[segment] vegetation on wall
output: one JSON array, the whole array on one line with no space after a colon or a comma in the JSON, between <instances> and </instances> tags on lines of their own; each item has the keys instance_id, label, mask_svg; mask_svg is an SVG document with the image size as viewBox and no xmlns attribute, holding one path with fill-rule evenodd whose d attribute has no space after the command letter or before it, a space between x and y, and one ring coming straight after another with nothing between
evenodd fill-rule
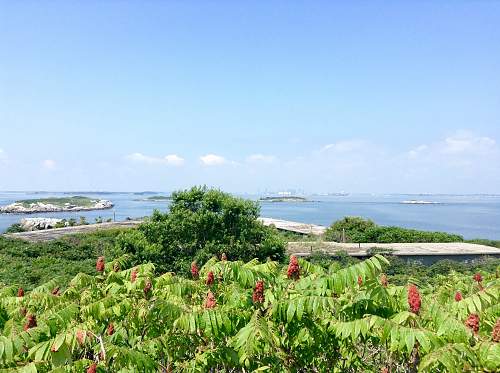
<instances>
[{"instance_id":1,"label":"vegetation on wall","mask_svg":"<svg viewBox=\"0 0 500 373\"><path fill-rule=\"evenodd\" d=\"M326 231L323 238L328 241L340 241L362 243L369 242L376 243L433 242L439 243L448 242L460 242L464 240L462 236L458 235L441 232L430 232L391 226L380 226L368 219L364 219L360 217L346 217L333 223Z\"/></svg>"}]
</instances>

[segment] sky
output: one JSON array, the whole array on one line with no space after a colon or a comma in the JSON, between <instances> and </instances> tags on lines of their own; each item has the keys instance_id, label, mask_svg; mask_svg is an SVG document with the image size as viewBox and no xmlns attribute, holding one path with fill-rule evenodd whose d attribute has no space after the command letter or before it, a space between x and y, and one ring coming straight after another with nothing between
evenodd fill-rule
<instances>
[{"instance_id":1,"label":"sky","mask_svg":"<svg viewBox=\"0 0 500 373\"><path fill-rule=\"evenodd\" d=\"M204 184L240 193L301 189L307 192L430 193L500 193L500 1L356 1L352 2L314 1L0 1L0 190L46 190L169 191Z\"/></svg>"}]
</instances>

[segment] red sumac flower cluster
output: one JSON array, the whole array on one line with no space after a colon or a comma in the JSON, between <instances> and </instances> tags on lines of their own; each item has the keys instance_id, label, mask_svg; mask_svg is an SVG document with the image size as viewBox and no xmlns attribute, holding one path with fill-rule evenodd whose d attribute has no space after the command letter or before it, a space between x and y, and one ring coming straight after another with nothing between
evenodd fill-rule
<instances>
[{"instance_id":1,"label":"red sumac flower cluster","mask_svg":"<svg viewBox=\"0 0 500 373\"><path fill-rule=\"evenodd\" d=\"M358 276L357 281L357 282L360 287L363 283L363 280L361 276Z\"/></svg>"},{"instance_id":2,"label":"red sumac flower cluster","mask_svg":"<svg viewBox=\"0 0 500 373\"><path fill-rule=\"evenodd\" d=\"M88 368L86 372L89 373L96 373L97 371L97 367L96 363L92 363L94 364L91 364Z\"/></svg>"},{"instance_id":3,"label":"red sumac flower cluster","mask_svg":"<svg viewBox=\"0 0 500 373\"><path fill-rule=\"evenodd\" d=\"M191 272L192 276L194 279L198 279L199 277L199 270L196 262L194 260L191 265Z\"/></svg>"},{"instance_id":4,"label":"red sumac flower cluster","mask_svg":"<svg viewBox=\"0 0 500 373\"><path fill-rule=\"evenodd\" d=\"M479 330L479 316L476 314L474 313L469 315L465 322L465 325L469 328L470 328L476 335Z\"/></svg>"},{"instance_id":5,"label":"red sumac flower cluster","mask_svg":"<svg viewBox=\"0 0 500 373\"><path fill-rule=\"evenodd\" d=\"M18 290L17 296L19 297L23 297L25 293L23 288L21 286Z\"/></svg>"},{"instance_id":6,"label":"red sumac flower cluster","mask_svg":"<svg viewBox=\"0 0 500 373\"><path fill-rule=\"evenodd\" d=\"M81 330L77 330L76 334L76 338L78 343L80 346L84 344L86 333L85 331Z\"/></svg>"},{"instance_id":7,"label":"red sumac flower cluster","mask_svg":"<svg viewBox=\"0 0 500 373\"><path fill-rule=\"evenodd\" d=\"M110 323L107 328L107 333L109 336L113 335L115 330L114 331L114 327L113 323Z\"/></svg>"},{"instance_id":8,"label":"red sumac flower cluster","mask_svg":"<svg viewBox=\"0 0 500 373\"><path fill-rule=\"evenodd\" d=\"M210 286L214 284L214 275L213 271L209 271L207 277L206 281L206 285Z\"/></svg>"},{"instance_id":9,"label":"red sumac flower cluster","mask_svg":"<svg viewBox=\"0 0 500 373\"><path fill-rule=\"evenodd\" d=\"M421 307L421 297L417 287L413 284L411 284L408 288L408 302L410 309L410 311L416 314L418 314Z\"/></svg>"},{"instance_id":10,"label":"red sumac flower cluster","mask_svg":"<svg viewBox=\"0 0 500 373\"><path fill-rule=\"evenodd\" d=\"M104 256L101 256L97 259L96 264L96 271L99 272L104 272L105 264L105 260Z\"/></svg>"},{"instance_id":11,"label":"red sumac flower cluster","mask_svg":"<svg viewBox=\"0 0 500 373\"><path fill-rule=\"evenodd\" d=\"M27 320L23 327L23 330L26 331L37 326L37 323L36 316L31 314L27 316Z\"/></svg>"},{"instance_id":12,"label":"red sumac flower cluster","mask_svg":"<svg viewBox=\"0 0 500 373\"><path fill-rule=\"evenodd\" d=\"M55 287L52 291L51 294L55 296L59 296L60 294L60 289L59 287Z\"/></svg>"},{"instance_id":13,"label":"red sumac flower cluster","mask_svg":"<svg viewBox=\"0 0 500 373\"><path fill-rule=\"evenodd\" d=\"M479 272L475 274L474 274L473 278L476 282L480 283L483 279L481 274Z\"/></svg>"},{"instance_id":14,"label":"red sumac flower cluster","mask_svg":"<svg viewBox=\"0 0 500 373\"><path fill-rule=\"evenodd\" d=\"M131 282L133 283L135 282L137 278L138 272L136 268L134 268L131 273Z\"/></svg>"},{"instance_id":15,"label":"red sumac flower cluster","mask_svg":"<svg viewBox=\"0 0 500 373\"><path fill-rule=\"evenodd\" d=\"M291 279L298 280L300 277L300 268L297 257L293 255L290 258L287 274L288 278Z\"/></svg>"},{"instance_id":16,"label":"red sumac flower cluster","mask_svg":"<svg viewBox=\"0 0 500 373\"><path fill-rule=\"evenodd\" d=\"M458 291L455 293L455 297L454 297L456 302L458 302L462 300L463 299L462 295L460 291Z\"/></svg>"},{"instance_id":17,"label":"red sumac flower cluster","mask_svg":"<svg viewBox=\"0 0 500 373\"><path fill-rule=\"evenodd\" d=\"M382 274L380 280L380 282L383 287L387 287L388 285L388 279L386 274Z\"/></svg>"},{"instance_id":18,"label":"red sumac flower cluster","mask_svg":"<svg viewBox=\"0 0 500 373\"><path fill-rule=\"evenodd\" d=\"M260 280L256 282L256 283L252 297L253 304L254 303L264 303L265 299L264 294L264 281Z\"/></svg>"},{"instance_id":19,"label":"red sumac flower cluster","mask_svg":"<svg viewBox=\"0 0 500 373\"><path fill-rule=\"evenodd\" d=\"M144 294L146 295L151 291L152 285L151 281L148 279L146 282L145 286L143 290Z\"/></svg>"},{"instance_id":20,"label":"red sumac flower cluster","mask_svg":"<svg viewBox=\"0 0 500 373\"><path fill-rule=\"evenodd\" d=\"M209 291L206 298L204 303L204 307L207 309L210 309L215 308L217 304L216 301L214 294L210 291Z\"/></svg>"},{"instance_id":21,"label":"red sumac flower cluster","mask_svg":"<svg viewBox=\"0 0 500 373\"><path fill-rule=\"evenodd\" d=\"M492 341L495 342L500 342L500 318L498 318L492 331Z\"/></svg>"}]
</instances>

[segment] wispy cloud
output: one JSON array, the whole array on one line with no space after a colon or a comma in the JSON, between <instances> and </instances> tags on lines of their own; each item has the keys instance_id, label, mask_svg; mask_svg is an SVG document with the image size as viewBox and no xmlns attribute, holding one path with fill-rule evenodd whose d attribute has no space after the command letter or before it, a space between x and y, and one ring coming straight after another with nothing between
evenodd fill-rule
<instances>
[{"instance_id":1,"label":"wispy cloud","mask_svg":"<svg viewBox=\"0 0 500 373\"><path fill-rule=\"evenodd\" d=\"M126 158L128 160L134 162L152 164L163 164L177 166L181 166L185 163L185 159L176 154L172 154L161 157L148 156L138 152L127 155Z\"/></svg>"},{"instance_id":2,"label":"wispy cloud","mask_svg":"<svg viewBox=\"0 0 500 373\"><path fill-rule=\"evenodd\" d=\"M332 143L326 145L321 148L321 152L331 151L339 153L345 153L355 151L361 149L365 147L367 142L361 139L353 139L349 140L345 140Z\"/></svg>"},{"instance_id":3,"label":"wispy cloud","mask_svg":"<svg viewBox=\"0 0 500 373\"><path fill-rule=\"evenodd\" d=\"M276 161L277 159L275 156L271 155L258 154L254 154L247 157L246 160L249 163L272 163Z\"/></svg>"},{"instance_id":4,"label":"wispy cloud","mask_svg":"<svg viewBox=\"0 0 500 373\"><path fill-rule=\"evenodd\" d=\"M203 165L208 166L215 166L222 165L228 163L228 161L223 157L218 155L212 154L207 154L205 155L200 157L200 160Z\"/></svg>"}]
</instances>

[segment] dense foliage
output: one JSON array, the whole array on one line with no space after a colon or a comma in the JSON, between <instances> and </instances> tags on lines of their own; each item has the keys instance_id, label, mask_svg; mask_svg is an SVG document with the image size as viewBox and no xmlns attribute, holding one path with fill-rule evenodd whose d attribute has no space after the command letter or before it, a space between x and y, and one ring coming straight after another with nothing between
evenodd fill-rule
<instances>
[{"instance_id":1,"label":"dense foliage","mask_svg":"<svg viewBox=\"0 0 500 373\"><path fill-rule=\"evenodd\" d=\"M151 217L136 230L125 233L120 237L120 248L125 252L132 254L140 262L153 262L160 271L184 271L193 260L203 263L214 255L219 255L224 252L231 259L249 260L253 258L266 259L266 258L279 259L284 255L286 243L273 228L265 227L259 220L259 206L257 202L234 197L218 190L201 187L195 187L191 189L173 193L171 197L172 201L168 212L164 213L155 211Z\"/></svg>"},{"instance_id":2,"label":"dense foliage","mask_svg":"<svg viewBox=\"0 0 500 373\"><path fill-rule=\"evenodd\" d=\"M111 257L122 255L115 242L123 230L113 229L63 237L57 240L46 242L30 243L25 241L10 239L0 236L0 283L6 283L30 289L50 280L55 276L61 276L68 281L79 272L93 273L96 258L100 255Z\"/></svg>"},{"instance_id":3,"label":"dense foliage","mask_svg":"<svg viewBox=\"0 0 500 373\"><path fill-rule=\"evenodd\" d=\"M153 264L131 267L126 256L102 266L104 257L98 261L94 276L79 273L67 286L57 278L31 291L22 292L16 287L0 288L0 372L83 372L258 371L292 372L300 371L343 372L471 371L498 371L500 367L500 280L493 274L484 272L473 277L453 274L436 287L396 286L384 272L388 263L381 255L339 270L335 267L325 269L302 260L291 259L287 267L271 261L263 263L254 260L247 263L212 259L199 269L196 278L186 279L168 272L156 278Z\"/></svg>"},{"instance_id":4,"label":"dense foliage","mask_svg":"<svg viewBox=\"0 0 500 373\"><path fill-rule=\"evenodd\" d=\"M392 226L380 226L369 220L358 217L346 217L333 223L327 230L324 236L325 240L332 241L340 241L362 243L368 242L373 243L385 243L424 242L435 242L439 243L448 242L458 242L463 241L463 236L441 232L433 232L423 231Z\"/></svg>"}]
</instances>

